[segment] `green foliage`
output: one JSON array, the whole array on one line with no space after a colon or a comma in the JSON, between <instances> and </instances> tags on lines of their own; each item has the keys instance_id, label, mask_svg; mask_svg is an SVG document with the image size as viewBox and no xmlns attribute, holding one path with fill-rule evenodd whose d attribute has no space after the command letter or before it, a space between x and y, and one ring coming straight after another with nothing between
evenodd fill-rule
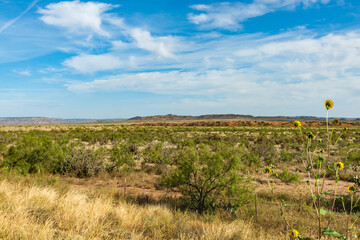
<instances>
[{"instance_id":1,"label":"green foliage","mask_svg":"<svg viewBox=\"0 0 360 240\"><path fill-rule=\"evenodd\" d=\"M57 172L59 164L65 157L70 148L64 141L55 143L50 137L44 134L40 134L35 132L31 132L26 135L18 139L14 145L10 146L8 150L5 155L5 159L2 165L7 167L14 168L18 172L22 174L34 173L39 171L52 172Z\"/></svg>"},{"instance_id":2,"label":"green foliage","mask_svg":"<svg viewBox=\"0 0 360 240\"><path fill-rule=\"evenodd\" d=\"M298 174L294 174L290 173L287 167L285 168L284 168L282 172L277 174L277 177L282 181L286 183L292 183L299 182L300 180L300 175Z\"/></svg>"},{"instance_id":3,"label":"green foliage","mask_svg":"<svg viewBox=\"0 0 360 240\"><path fill-rule=\"evenodd\" d=\"M258 155L251 153L249 153L244 156L244 160L247 161L247 166L251 167L256 166L254 167L259 167L261 164L261 160Z\"/></svg>"},{"instance_id":4,"label":"green foliage","mask_svg":"<svg viewBox=\"0 0 360 240\"><path fill-rule=\"evenodd\" d=\"M349 164L356 165L360 165L360 150L356 150L349 152L347 156L344 160L344 162L348 163Z\"/></svg>"},{"instance_id":5,"label":"green foliage","mask_svg":"<svg viewBox=\"0 0 360 240\"><path fill-rule=\"evenodd\" d=\"M74 175L78 177L89 177L97 174L104 169L103 162L102 151L97 151L87 150L76 144L70 144L68 140L55 140L45 133L36 131L28 133L17 139L13 145L9 147L5 154L5 158L1 165L13 169L17 172L24 175L34 173L42 172Z\"/></svg>"},{"instance_id":6,"label":"green foliage","mask_svg":"<svg viewBox=\"0 0 360 240\"><path fill-rule=\"evenodd\" d=\"M325 235L334 237L344 239L346 239L346 237L340 234L334 230L330 228L325 228L322 230L322 234Z\"/></svg>"},{"instance_id":7,"label":"green foliage","mask_svg":"<svg viewBox=\"0 0 360 240\"><path fill-rule=\"evenodd\" d=\"M281 160L285 162L288 162L292 160L294 156L294 154L289 152L283 151L281 151L280 154Z\"/></svg>"},{"instance_id":8,"label":"green foliage","mask_svg":"<svg viewBox=\"0 0 360 240\"><path fill-rule=\"evenodd\" d=\"M57 169L57 173L66 174L70 174L80 178L85 177L89 177L98 175L105 168L104 163L103 150L94 151L82 148L72 148L66 155L64 159L59 164Z\"/></svg>"},{"instance_id":9,"label":"green foliage","mask_svg":"<svg viewBox=\"0 0 360 240\"><path fill-rule=\"evenodd\" d=\"M232 211L249 201L251 195L250 187L240 173L241 163L239 153L223 145L215 152L211 151L208 146L203 145L198 148L192 147L182 150L177 161L177 166L173 168L170 172L164 175L162 180L167 186L172 188L177 187L183 195L190 203L190 207L200 213L217 207L221 207Z\"/></svg>"},{"instance_id":10,"label":"green foliage","mask_svg":"<svg viewBox=\"0 0 360 240\"><path fill-rule=\"evenodd\" d=\"M120 167L124 167L125 172L126 171L130 171L135 165L134 159L133 159L135 155L134 149L132 145L128 146L124 144L113 147L110 151L110 160L112 163L110 167L109 166L109 170L113 171L114 169L119 170Z\"/></svg>"},{"instance_id":11,"label":"green foliage","mask_svg":"<svg viewBox=\"0 0 360 240\"><path fill-rule=\"evenodd\" d=\"M260 159L261 159L269 166L278 155L277 151L275 147L274 141L273 139L269 139L263 132L256 141L251 150L253 153L258 155Z\"/></svg>"}]
</instances>

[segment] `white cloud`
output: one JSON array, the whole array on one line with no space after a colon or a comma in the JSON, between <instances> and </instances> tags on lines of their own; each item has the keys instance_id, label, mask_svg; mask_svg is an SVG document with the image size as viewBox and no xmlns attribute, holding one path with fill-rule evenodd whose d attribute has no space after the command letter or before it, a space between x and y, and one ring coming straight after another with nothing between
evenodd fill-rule
<instances>
[{"instance_id":1,"label":"white cloud","mask_svg":"<svg viewBox=\"0 0 360 240\"><path fill-rule=\"evenodd\" d=\"M95 34L108 37L119 37L115 40L109 41L112 45L114 50L134 49L139 48L155 54L162 58L170 58L175 59L175 50L179 43L177 37L167 36L154 36L148 31L141 28L129 26L123 22L125 20L113 14L105 13L109 10L118 6L109 4L94 2L82 2L79 0L73 1L64 1L47 5L44 9L40 9L38 12L43 15L39 18L47 24L65 28L74 34L83 33L87 35L87 39L73 39L72 42L79 46L91 48L97 46L93 43L97 43L93 36Z\"/></svg>"},{"instance_id":2,"label":"white cloud","mask_svg":"<svg viewBox=\"0 0 360 240\"><path fill-rule=\"evenodd\" d=\"M108 54L105 54L101 55L83 55L75 56L71 58L66 60L63 64L66 66L73 68L79 72L81 73L88 74L94 73L100 71L113 70L118 69L122 67L122 61L118 58L114 56Z\"/></svg>"},{"instance_id":3,"label":"white cloud","mask_svg":"<svg viewBox=\"0 0 360 240\"><path fill-rule=\"evenodd\" d=\"M239 113L269 115L280 115L286 109L288 115L318 115L322 108L322 103L326 98L330 98L337 102L339 109L336 114L340 115L349 111L349 106L353 106L358 96L350 91L360 91L357 77L345 77L336 81L332 78L324 79L319 79L312 76L311 81L285 82L277 81L276 75L266 74L248 69L242 70L228 69L230 70L214 70L202 72L183 72L179 71L161 72L148 72L132 74L124 74L102 78L87 82L75 82L65 85L69 90L75 92L96 92L131 91L148 92L158 94L183 96L187 101L183 102L175 101L172 106L176 108L169 108L168 103L156 107L160 109L168 109L173 112L183 108L185 113L194 110L200 112L198 104L209 106L204 113L211 111L232 112L243 111ZM357 108L351 111L352 116L358 116L360 112ZM314 107L314 103L319 103L318 107ZM260 106L259 101L263 102Z\"/></svg>"},{"instance_id":4,"label":"white cloud","mask_svg":"<svg viewBox=\"0 0 360 240\"><path fill-rule=\"evenodd\" d=\"M188 16L188 17L192 23L199 24L204 23L209 21L210 19L208 15L203 13L196 15L195 15L191 13Z\"/></svg>"},{"instance_id":5,"label":"white cloud","mask_svg":"<svg viewBox=\"0 0 360 240\"><path fill-rule=\"evenodd\" d=\"M288 76L287 78L290 79L293 73L294 76L305 73L312 75L312 79L317 77L328 78L335 80L343 78L345 74L359 75L360 73L357 69L360 61L360 34L356 32L351 32L344 34L329 34L320 38L310 37L303 37L299 39L278 39L277 41L260 43L258 46L254 46L250 49L241 49L235 53L242 61L246 61L250 64L251 62L253 68L262 69L260 71L275 72L281 73Z\"/></svg>"},{"instance_id":6,"label":"white cloud","mask_svg":"<svg viewBox=\"0 0 360 240\"><path fill-rule=\"evenodd\" d=\"M99 35L108 37L109 33L102 29L102 25L104 13L109 10L115 7L114 5L102 3L92 2L81 2L78 0L72 1L64 1L56 3L52 3L48 5L43 9L39 9L38 12L44 15L39 18L47 24L65 28L74 33L81 32L91 33L95 33Z\"/></svg>"},{"instance_id":7,"label":"white cloud","mask_svg":"<svg viewBox=\"0 0 360 240\"><path fill-rule=\"evenodd\" d=\"M14 70L12 71L20 75L25 76L31 76L32 75L30 71L28 70Z\"/></svg>"},{"instance_id":8,"label":"white cloud","mask_svg":"<svg viewBox=\"0 0 360 240\"><path fill-rule=\"evenodd\" d=\"M199 25L204 28L221 28L231 30L237 30L242 28L241 23L248 19L260 16L279 10L290 10L302 5L305 7L309 7L315 4L327 4L332 0L255 0L251 3L247 4L240 2L224 2L205 5L206 4L192 5L190 7L203 13L188 13L188 19L195 24Z\"/></svg>"},{"instance_id":9,"label":"white cloud","mask_svg":"<svg viewBox=\"0 0 360 240\"><path fill-rule=\"evenodd\" d=\"M152 58L144 59L136 66L145 72L139 73L130 73L104 77L85 82L73 82L66 85L69 90L77 92L120 91L135 91L169 95L169 94L186 95L188 99L200 97L200 101L209 102L207 98L218 99L224 99L222 104L232 106L236 103L250 106L252 102L258 103L258 99L263 99L264 102L288 109L299 100L309 107L315 101L320 101L324 98L343 99L343 104L342 108L346 109L345 102L351 102L356 100L360 91L358 63L360 62L360 33L354 32L331 34L319 37L312 33L299 31L295 32L290 32L269 37L257 34L249 35L209 37L209 41L202 39L195 45L194 38L188 41L193 43L193 51L181 52L177 55L177 61L170 65L165 65ZM167 69L185 69L181 71L172 71ZM304 114L313 114L306 112L304 107ZM297 112L293 114L303 114ZM254 108L258 105L254 104Z\"/></svg>"},{"instance_id":10,"label":"white cloud","mask_svg":"<svg viewBox=\"0 0 360 240\"><path fill-rule=\"evenodd\" d=\"M149 92L163 94L191 94L189 95L197 94L204 95L214 93L228 86L226 83L231 83L233 87L241 85L237 78L242 74L241 71L237 71L238 74L234 74L235 70L227 70L225 71L209 71L204 73L196 72L168 71L170 72L148 72L132 74L123 74L95 80L90 82L80 82L67 85L69 90L82 92L105 91L124 91L128 90Z\"/></svg>"},{"instance_id":11,"label":"white cloud","mask_svg":"<svg viewBox=\"0 0 360 240\"><path fill-rule=\"evenodd\" d=\"M169 58L175 58L175 56L173 52L174 51L174 47L176 43L176 39L173 37L168 36L166 37L155 37L151 35L148 31L138 28L134 28L129 31L129 33L134 40L137 47L143 49L153 52L157 54L162 57Z\"/></svg>"},{"instance_id":12,"label":"white cloud","mask_svg":"<svg viewBox=\"0 0 360 240\"><path fill-rule=\"evenodd\" d=\"M112 41L111 43L114 49L118 50L127 49L133 47L131 43L130 45L130 43L119 40L115 40L117 41Z\"/></svg>"}]
</instances>

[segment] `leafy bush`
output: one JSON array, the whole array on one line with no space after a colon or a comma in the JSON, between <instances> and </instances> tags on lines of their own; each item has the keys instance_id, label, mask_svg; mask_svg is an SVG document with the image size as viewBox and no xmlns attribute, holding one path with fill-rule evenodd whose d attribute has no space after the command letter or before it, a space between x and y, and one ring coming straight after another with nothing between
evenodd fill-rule
<instances>
[{"instance_id":1,"label":"leafy bush","mask_svg":"<svg viewBox=\"0 0 360 240\"><path fill-rule=\"evenodd\" d=\"M277 174L277 177L282 181L286 183L292 183L299 182L300 180L300 175L298 174L294 174L290 173L287 167L282 171L282 172Z\"/></svg>"},{"instance_id":2,"label":"leafy bush","mask_svg":"<svg viewBox=\"0 0 360 240\"><path fill-rule=\"evenodd\" d=\"M11 168L20 173L25 175L29 173L46 172L64 174L72 174L78 177L89 177L97 174L103 170L103 155L101 151L96 151L86 150L74 144L70 144L67 140L63 141L59 140L55 141L46 134L35 131L27 134L17 139L14 145L10 146L5 154L5 158L2 165Z\"/></svg>"},{"instance_id":3,"label":"leafy bush","mask_svg":"<svg viewBox=\"0 0 360 240\"><path fill-rule=\"evenodd\" d=\"M282 161L287 162L291 161L293 158L294 156L295 155L289 152L283 151L280 152L281 159Z\"/></svg>"},{"instance_id":4,"label":"leafy bush","mask_svg":"<svg viewBox=\"0 0 360 240\"><path fill-rule=\"evenodd\" d=\"M10 146L8 150L5 155L5 159L2 165L8 167L13 168L17 171L22 174L33 173L41 171L52 172L56 172L59 164L64 159L66 154L70 148L68 147L66 142L55 142L48 136L44 134L39 134L35 132L31 132L23 137L18 139L14 145Z\"/></svg>"},{"instance_id":5,"label":"leafy bush","mask_svg":"<svg viewBox=\"0 0 360 240\"><path fill-rule=\"evenodd\" d=\"M245 181L239 171L241 166L240 163L239 153L224 146L214 153L207 147L203 145L198 148L192 147L182 150L177 161L177 165L168 173L163 176L163 181L167 186L172 188L177 187L186 199L189 200L190 208L202 213L207 210L219 207L234 210L250 200L250 191L249 185Z\"/></svg>"},{"instance_id":6,"label":"leafy bush","mask_svg":"<svg viewBox=\"0 0 360 240\"><path fill-rule=\"evenodd\" d=\"M79 148L72 148L58 166L57 172L63 174L72 174L78 177L88 177L95 176L105 169L104 162L104 155L102 150L94 151L82 148L78 149Z\"/></svg>"},{"instance_id":7,"label":"leafy bush","mask_svg":"<svg viewBox=\"0 0 360 240\"><path fill-rule=\"evenodd\" d=\"M247 161L247 166L251 167L254 166L259 167L261 163L261 161L258 155L251 153L249 153L244 156L244 160Z\"/></svg>"},{"instance_id":8,"label":"leafy bush","mask_svg":"<svg viewBox=\"0 0 360 240\"><path fill-rule=\"evenodd\" d=\"M112 164L109 168L109 170L119 170L120 167L125 167L127 171L132 169L135 165L133 158L135 155L135 153L133 149L133 145L128 146L124 144L123 145L119 145L112 148L110 151L111 157L110 155L110 160Z\"/></svg>"},{"instance_id":9,"label":"leafy bush","mask_svg":"<svg viewBox=\"0 0 360 240\"><path fill-rule=\"evenodd\" d=\"M360 165L360 150L357 150L349 152L345 160L344 161L344 162L354 165Z\"/></svg>"}]
</instances>

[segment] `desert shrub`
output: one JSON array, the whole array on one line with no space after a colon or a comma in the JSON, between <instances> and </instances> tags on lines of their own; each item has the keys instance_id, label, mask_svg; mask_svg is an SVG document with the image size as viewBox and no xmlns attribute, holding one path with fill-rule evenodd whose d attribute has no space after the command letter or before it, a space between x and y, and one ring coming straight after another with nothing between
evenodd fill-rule
<instances>
[{"instance_id":1,"label":"desert shrub","mask_svg":"<svg viewBox=\"0 0 360 240\"><path fill-rule=\"evenodd\" d=\"M95 143L96 141L96 135L92 132L84 132L81 136L81 141L92 143Z\"/></svg>"},{"instance_id":2,"label":"desert shrub","mask_svg":"<svg viewBox=\"0 0 360 240\"><path fill-rule=\"evenodd\" d=\"M2 155L6 154L8 148L7 145L3 144L0 144L0 154Z\"/></svg>"},{"instance_id":3,"label":"desert shrub","mask_svg":"<svg viewBox=\"0 0 360 240\"><path fill-rule=\"evenodd\" d=\"M64 159L59 163L57 167L56 172L63 174L70 174L80 178L85 177L89 177L97 175L105 169L104 157L103 150L94 151L83 148L72 148L66 155Z\"/></svg>"},{"instance_id":4,"label":"desert shrub","mask_svg":"<svg viewBox=\"0 0 360 240\"><path fill-rule=\"evenodd\" d=\"M177 146L179 149L189 147L195 147L196 145L195 141L192 139L184 139L183 141L179 141Z\"/></svg>"},{"instance_id":5,"label":"desert shrub","mask_svg":"<svg viewBox=\"0 0 360 240\"><path fill-rule=\"evenodd\" d=\"M70 149L67 145L67 142L55 142L48 136L44 134L40 134L35 132L30 132L30 133L18 139L14 145L9 147L5 154L5 158L2 165L13 168L18 172L22 174L32 173L41 171L50 172L56 172L59 164L64 158L66 154Z\"/></svg>"},{"instance_id":6,"label":"desert shrub","mask_svg":"<svg viewBox=\"0 0 360 240\"><path fill-rule=\"evenodd\" d=\"M300 175L298 174L294 174L289 172L288 168L286 168L288 167L284 168L282 172L277 174L277 177L282 181L286 183L292 183L299 182L300 180Z\"/></svg>"},{"instance_id":7,"label":"desert shrub","mask_svg":"<svg viewBox=\"0 0 360 240\"><path fill-rule=\"evenodd\" d=\"M270 165L273 161L273 160L277 158L277 151L274 145L270 143L259 143L254 146L252 152L253 150L253 153L258 155L267 165Z\"/></svg>"},{"instance_id":8,"label":"desert shrub","mask_svg":"<svg viewBox=\"0 0 360 240\"><path fill-rule=\"evenodd\" d=\"M280 152L281 161L288 162L292 160L294 156L294 154L289 152L283 151Z\"/></svg>"},{"instance_id":9,"label":"desert shrub","mask_svg":"<svg viewBox=\"0 0 360 240\"><path fill-rule=\"evenodd\" d=\"M239 143L246 147L247 148L251 147L250 146L250 143L246 136L242 136L239 140Z\"/></svg>"},{"instance_id":10,"label":"desert shrub","mask_svg":"<svg viewBox=\"0 0 360 240\"><path fill-rule=\"evenodd\" d=\"M253 153L258 155L260 159L261 159L268 165L270 165L277 156L277 151L275 145L275 143L273 139L269 139L264 132L261 132L259 136L254 143L256 144L252 146L252 151Z\"/></svg>"},{"instance_id":11,"label":"desert shrub","mask_svg":"<svg viewBox=\"0 0 360 240\"><path fill-rule=\"evenodd\" d=\"M10 136L9 136L10 134L6 132L0 132L0 144L6 145L7 144L11 143L12 140Z\"/></svg>"},{"instance_id":12,"label":"desert shrub","mask_svg":"<svg viewBox=\"0 0 360 240\"><path fill-rule=\"evenodd\" d=\"M162 181L168 187L173 188L177 187L189 203L189 208L201 213L205 211L219 207L234 210L250 200L250 191L249 186L242 175L239 172L241 162L238 151L232 151L225 146L220 150L213 152L206 146L202 145L197 149L193 147L188 148L181 151L177 160L177 166L164 175Z\"/></svg>"},{"instance_id":13,"label":"desert shrub","mask_svg":"<svg viewBox=\"0 0 360 240\"><path fill-rule=\"evenodd\" d=\"M247 162L247 166L251 167L254 166L259 167L261 163L261 161L258 155L251 153L246 154L243 158L243 160Z\"/></svg>"},{"instance_id":14,"label":"desert shrub","mask_svg":"<svg viewBox=\"0 0 360 240\"><path fill-rule=\"evenodd\" d=\"M360 150L354 150L356 151L352 151L348 153L348 154L344 160L344 162L348 163L349 164L356 165L360 165Z\"/></svg>"},{"instance_id":15,"label":"desert shrub","mask_svg":"<svg viewBox=\"0 0 360 240\"><path fill-rule=\"evenodd\" d=\"M132 148L133 145L128 146L124 144L120 145L118 145L114 147L110 150L110 160L112 164L107 169L111 171L115 170L119 170L120 167L124 167L124 170L128 171L132 169L135 165L134 159L135 153L133 147Z\"/></svg>"},{"instance_id":16,"label":"desert shrub","mask_svg":"<svg viewBox=\"0 0 360 240\"><path fill-rule=\"evenodd\" d=\"M144 153L145 157L145 161L147 162L159 164L169 164L173 153L172 152L171 150L164 148L164 143L161 142L149 147Z\"/></svg>"},{"instance_id":17,"label":"desert shrub","mask_svg":"<svg viewBox=\"0 0 360 240\"><path fill-rule=\"evenodd\" d=\"M124 137L124 133L119 131L115 132L112 132L107 138L107 139L116 144L118 144Z\"/></svg>"}]
</instances>

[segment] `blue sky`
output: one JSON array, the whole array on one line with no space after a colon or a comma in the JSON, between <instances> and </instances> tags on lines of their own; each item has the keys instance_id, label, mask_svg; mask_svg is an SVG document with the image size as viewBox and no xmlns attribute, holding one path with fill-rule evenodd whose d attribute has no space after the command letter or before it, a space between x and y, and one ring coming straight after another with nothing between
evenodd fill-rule
<instances>
[{"instance_id":1,"label":"blue sky","mask_svg":"<svg viewBox=\"0 0 360 240\"><path fill-rule=\"evenodd\" d=\"M267 116L287 115L292 116L306 115L325 116L323 101L331 98L336 103L329 116L346 117L360 117L360 0L246 0L236 1L184 0L180 1L172 0L106 0L98 1L0 0L0 108L2 117L15 116L19 117L32 116L71 118L116 118L165 114L194 115L228 113Z\"/></svg>"}]
</instances>

